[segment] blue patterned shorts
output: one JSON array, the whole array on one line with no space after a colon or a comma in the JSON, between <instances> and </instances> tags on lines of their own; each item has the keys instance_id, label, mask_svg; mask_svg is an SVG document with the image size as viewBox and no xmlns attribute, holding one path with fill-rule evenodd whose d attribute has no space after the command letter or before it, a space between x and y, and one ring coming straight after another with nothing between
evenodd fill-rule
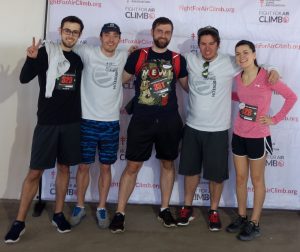
<instances>
[{"instance_id":1,"label":"blue patterned shorts","mask_svg":"<svg viewBox=\"0 0 300 252\"><path fill-rule=\"evenodd\" d=\"M119 134L120 128L119 121L111 121L107 122L82 119L81 126L81 147L82 163L89 164L95 162L96 149L98 149L99 159L100 163L105 164L113 164L117 159L117 154L119 142Z\"/></svg>"}]
</instances>

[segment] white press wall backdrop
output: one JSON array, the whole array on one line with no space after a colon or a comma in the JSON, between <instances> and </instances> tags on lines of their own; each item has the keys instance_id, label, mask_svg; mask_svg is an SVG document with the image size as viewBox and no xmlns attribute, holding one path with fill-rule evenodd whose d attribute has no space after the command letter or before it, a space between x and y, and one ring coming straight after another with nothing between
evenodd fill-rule
<instances>
[{"instance_id":1,"label":"white press wall backdrop","mask_svg":"<svg viewBox=\"0 0 300 252\"><path fill-rule=\"evenodd\" d=\"M163 1L155 0L49 0L48 25L47 39L58 40L57 30L63 17L70 15L75 15L81 18L86 25L80 43L98 44L98 36L103 23L114 22L121 26L122 36L120 47L127 48L133 44L143 47L150 46L152 41L150 34L151 25L154 19L161 16L169 17L173 21L175 29L169 48L180 53L198 50L196 33L200 27L211 25L219 29L221 40L220 52L233 54L236 42L242 39L252 40L256 45L258 57L258 62L272 65L278 68L285 82L300 96L300 73L299 69L300 61L300 27L297 20L300 15L300 6L297 0L242 0L238 1L226 0L167 0ZM280 124L272 127L273 155L268 157L266 168L266 177L267 195L264 207L269 208L300 209L300 168L298 163L300 150L299 114L300 110L297 102L294 108ZM135 189L130 199L130 203L140 203L159 204L160 200L159 181L159 162L153 158L146 162L138 177ZM124 154L126 147L126 130L130 117L121 111L121 129L119 147L119 158L112 168L113 177L108 202L117 202L119 178L125 166ZM230 160L230 179L226 181L223 195L221 201L221 206L236 206L234 167ZM46 171L43 177L42 199L54 199L55 190L54 185L56 170ZM97 184L98 164L94 164L91 170L91 182L86 197L87 201L98 201ZM194 199L194 205L209 205L209 194L206 181L202 180L197 189ZM183 200L183 177L178 175L175 184L170 204L181 204ZM70 184L66 200L72 201L76 200L76 167L72 167ZM284 100L275 93L272 102L271 114L276 113ZM178 93L181 115L185 118L185 109L186 95L178 88ZM132 83L125 84L124 93L124 105L132 95ZM248 186L249 198L249 208L252 204L253 190L250 182Z\"/></svg>"}]
</instances>

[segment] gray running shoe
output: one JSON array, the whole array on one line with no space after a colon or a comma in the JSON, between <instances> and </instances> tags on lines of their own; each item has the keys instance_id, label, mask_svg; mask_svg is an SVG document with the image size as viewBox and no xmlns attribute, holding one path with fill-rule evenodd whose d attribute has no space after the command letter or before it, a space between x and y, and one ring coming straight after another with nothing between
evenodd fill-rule
<instances>
[{"instance_id":1,"label":"gray running shoe","mask_svg":"<svg viewBox=\"0 0 300 252\"><path fill-rule=\"evenodd\" d=\"M86 213L85 208L80 207L76 206L73 209L72 214L70 219L70 223L72 226L76 226L76 225L80 224L81 220L86 216Z\"/></svg>"},{"instance_id":2,"label":"gray running shoe","mask_svg":"<svg viewBox=\"0 0 300 252\"><path fill-rule=\"evenodd\" d=\"M103 209L97 209L96 214L97 219L99 228L103 229L108 228L109 224L110 224L109 217L107 210L102 208Z\"/></svg>"}]
</instances>

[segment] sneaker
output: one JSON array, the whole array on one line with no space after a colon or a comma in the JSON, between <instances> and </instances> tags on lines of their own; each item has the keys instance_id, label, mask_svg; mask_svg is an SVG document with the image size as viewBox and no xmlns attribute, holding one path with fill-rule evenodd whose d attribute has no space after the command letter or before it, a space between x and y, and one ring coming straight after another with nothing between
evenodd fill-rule
<instances>
[{"instance_id":1,"label":"sneaker","mask_svg":"<svg viewBox=\"0 0 300 252\"><path fill-rule=\"evenodd\" d=\"M158 218L158 220L162 222L164 226L169 228L172 227L176 227L177 225L177 224L172 215L169 208L167 208L164 210L159 212L159 214L157 218Z\"/></svg>"},{"instance_id":2,"label":"sneaker","mask_svg":"<svg viewBox=\"0 0 300 252\"><path fill-rule=\"evenodd\" d=\"M244 227L247 222L247 216L245 217L241 217L243 216L238 215L238 217L230 224L226 227L226 231L230 233L236 233L240 231Z\"/></svg>"},{"instance_id":3,"label":"sneaker","mask_svg":"<svg viewBox=\"0 0 300 252\"><path fill-rule=\"evenodd\" d=\"M99 228L100 228L104 229L108 227L110 223L109 224L109 220L108 211L107 213L106 209L102 208L101 209L97 209L96 214L97 219Z\"/></svg>"},{"instance_id":4,"label":"sneaker","mask_svg":"<svg viewBox=\"0 0 300 252\"><path fill-rule=\"evenodd\" d=\"M114 216L109 226L110 231L113 233L120 233L125 231L124 224L125 226L125 215L121 214L123 213L117 212Z\"/></svg>"},{"instance_id":5,"label":"sneaker","mask_svg":"<svg viewBox=\"0 0 300 252\"><path fill-rule=\"evenodd\" d=\"M248 221L241 231L238 235L237 238L240 240L245 241L249 241L254 239L255 238L260 236L261 234L259 225L257 225L252 221Z\"/></svg>"},{"instance_id":6,"label":"sneaker","mask_svg":"<svg viewBox=\"0 0 300 252\"><path fill-rule=\"evenodd\" d=\"M22 236L25 232L25 222L23 222L15 220L12 225L9 231L8 232L5 237L5 243L9 244L10 243L15 243L19 241L21 234Z\"/></svg>"},{"instance_id":7,"label":"sneaker","mask_svg":"<svg viewBox=\"0 0 300 252\"><path fill-rule=\"evenodd\" d=\"M73 209L72 214L70 218L70 223L72 226L76 226L76 225L80 224L81 220L86 216L86 213L85 208L77 206L76 205Z\"/></svg>"},{"instance_id":8,"label":"sneaker","mask_svg":"<svg viewBox=\"0 0 300 252\"><path fill-rule=\"evenodd\" d=\"M208 219L209 223L208 221L208 226L210 231L220 231L222 227L218 211L216 210L209 210Z\"/></svg>"},{"instance_id":9,"label":"sneaker","mask_svg":"<svg viewBox=\"0 0 300 252\"><path fill-rule=\"evenodd\" d=\"M177 225L180 226L185 226L189 225L189 222L193 220L194 220L193 212L193 208L191 207L184 206L180 209L179 214L179 216L177 220Z\"/></svg>"},{"instance_id":10,"label":"sneaker","mask_svg":"<svg viewBox=\"0 0 300 252\"><path fill-rule=\"evenodd\" d=\"M71 231L71 227L70 223L66 220L64 215L61 211L61 213L56 213L53 215L52 224L57 227L57 231L60 233L66 233Z\"/></svg>"}]
</instances>

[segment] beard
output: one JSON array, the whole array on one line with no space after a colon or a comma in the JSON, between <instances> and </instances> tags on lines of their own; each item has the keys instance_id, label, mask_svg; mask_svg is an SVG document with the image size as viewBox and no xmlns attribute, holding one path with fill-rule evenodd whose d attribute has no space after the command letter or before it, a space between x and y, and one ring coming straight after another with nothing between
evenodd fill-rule
<instances>
[{"instance_id":1,"label":"beard","mask_svg":"<svg viewBox=\"0 0 300 252\"><path fill-rule=\"evenodd\" d=\"M169 45L170 41L170 40L163 39L157 38L159 39L153 39L153 41L156 47L161 48L159 49L163 49L165 48Z\"/></svg>"}]
</instances>

